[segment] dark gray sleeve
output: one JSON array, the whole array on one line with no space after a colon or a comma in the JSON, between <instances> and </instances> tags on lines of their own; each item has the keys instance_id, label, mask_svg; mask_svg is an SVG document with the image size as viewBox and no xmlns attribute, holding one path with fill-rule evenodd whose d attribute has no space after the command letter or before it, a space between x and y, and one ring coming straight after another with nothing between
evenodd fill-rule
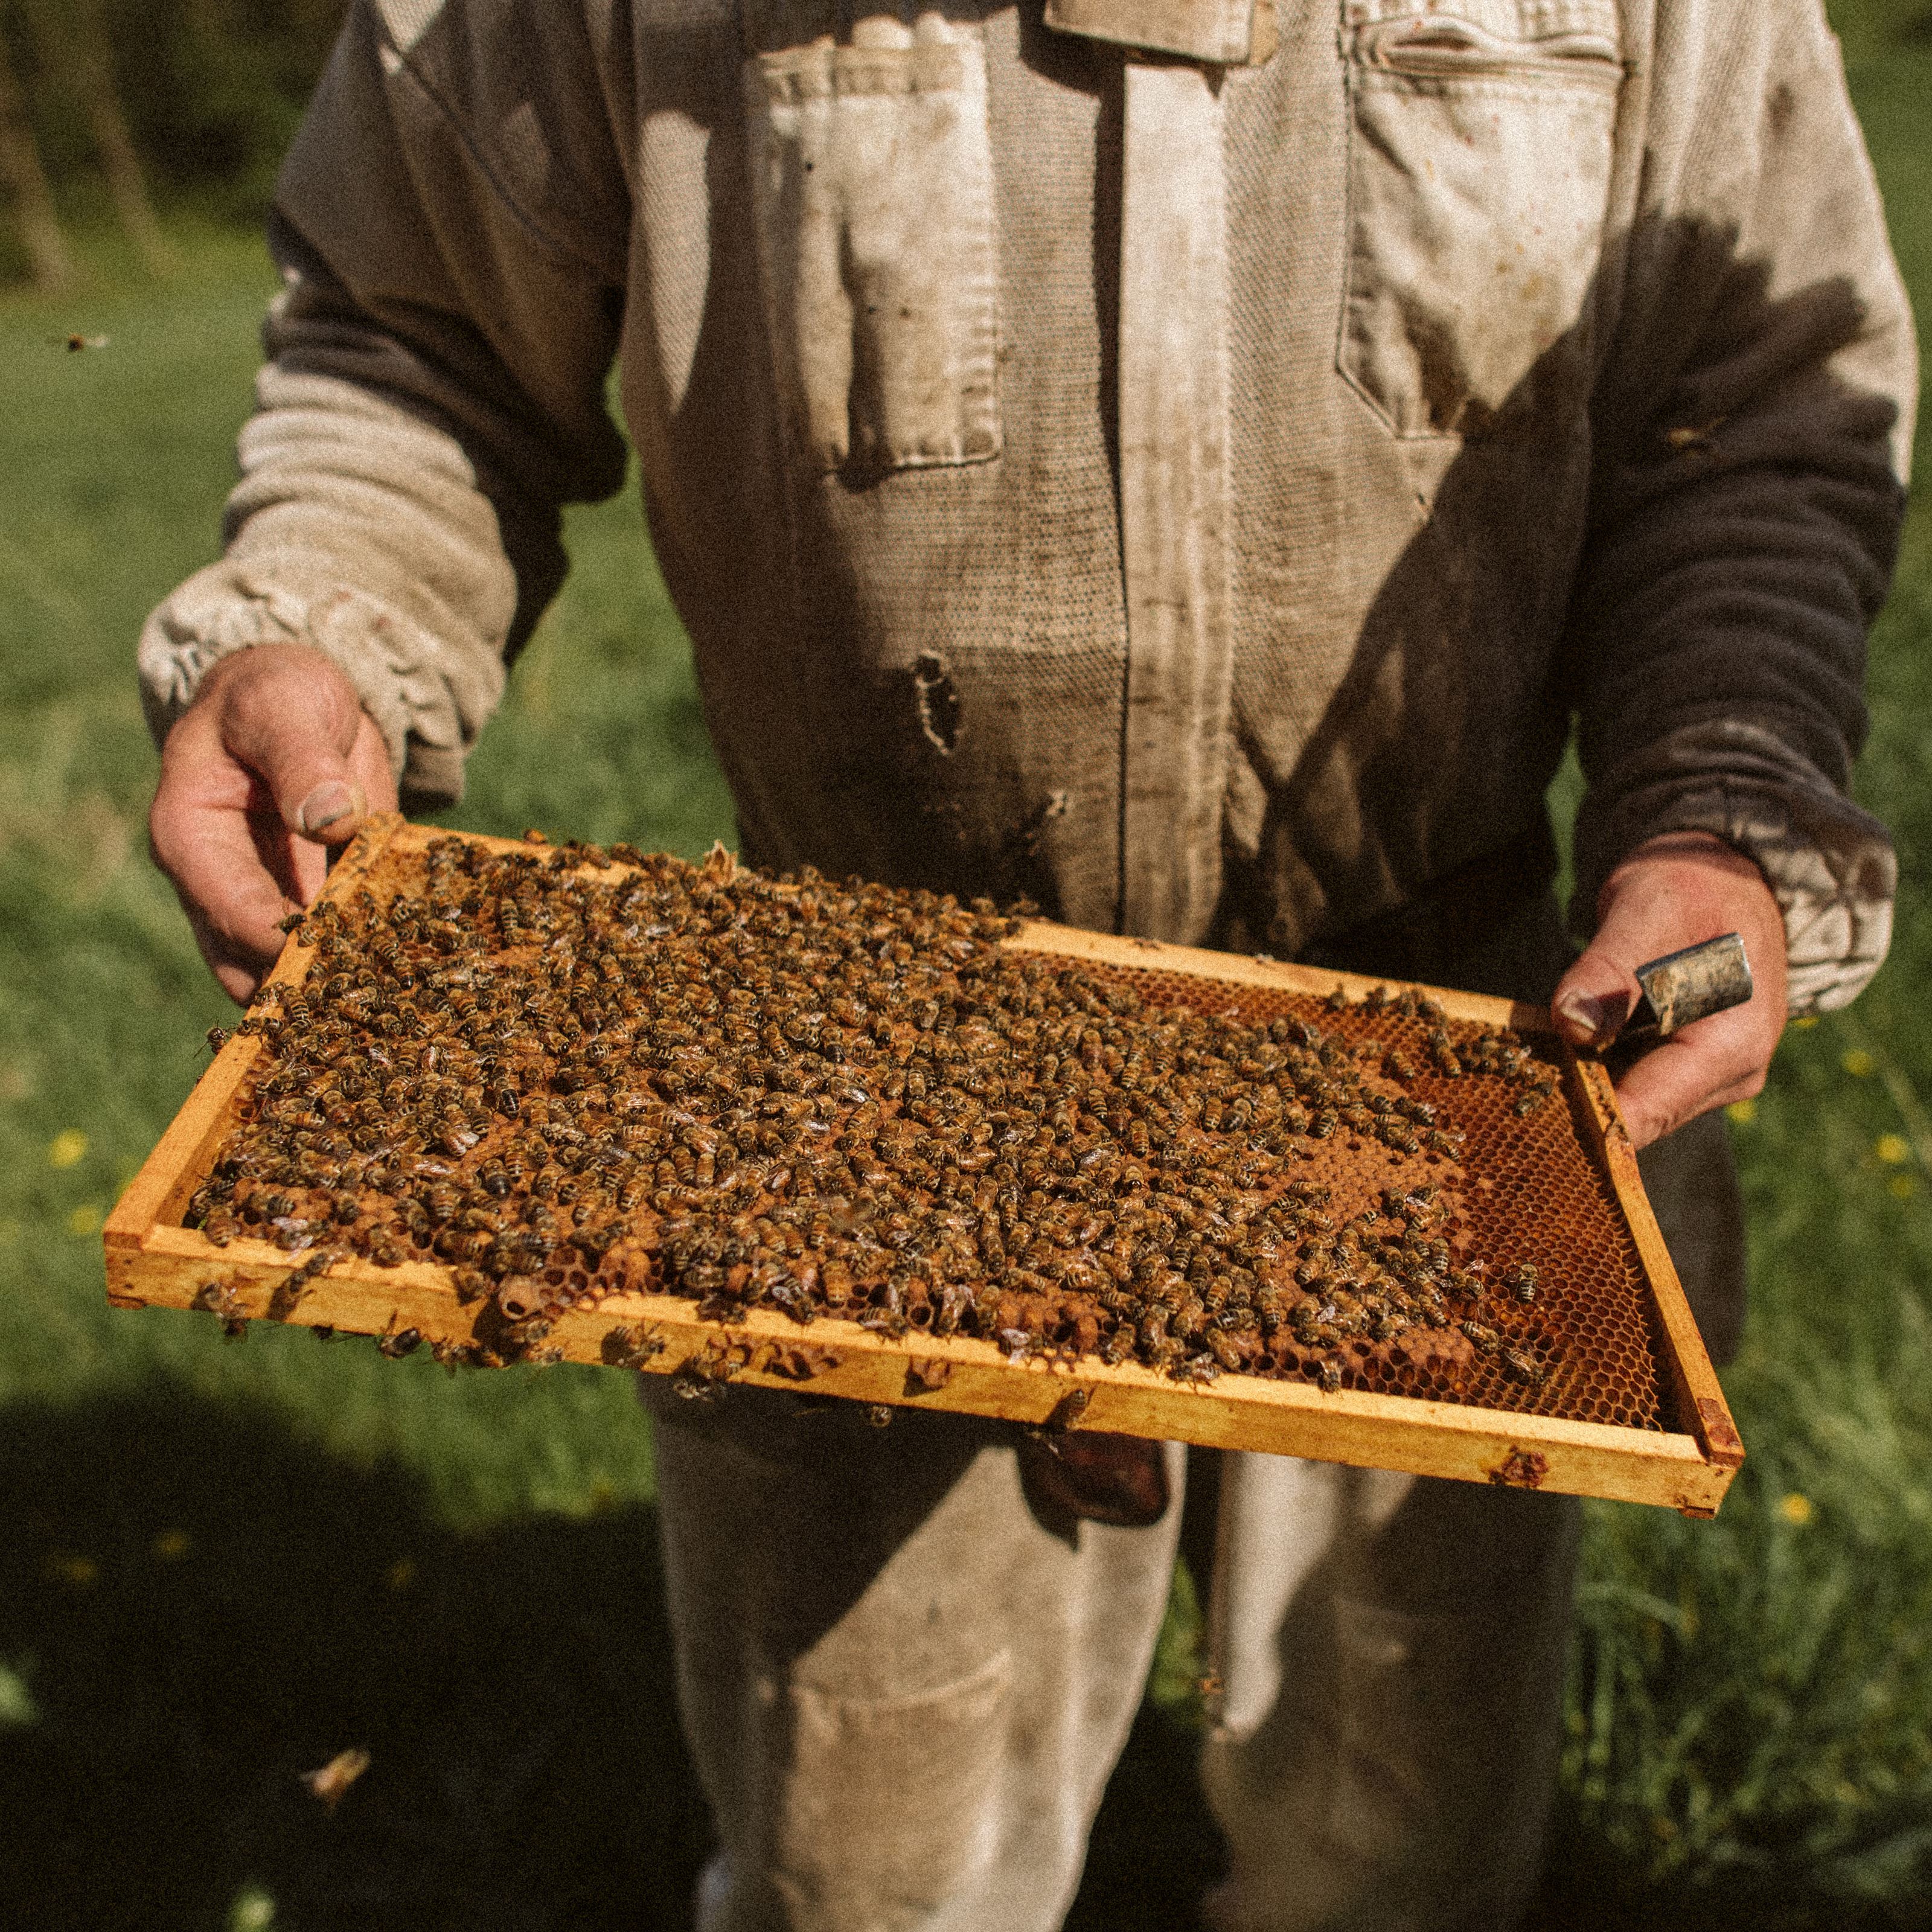
<instances>
[{"instance_id":1,"label":"dark gray sleeve","mask_svg":"<svg viewBox=\"0 0 1932 1932\"><path fill-rule=\"evenodd\" d=\"M604 398L621 321L629 236L626 46L605 7L460 0L358 0L282 172L270 238L284 282L268 318L256 410L239 438L241 481L227 506L224 557L178 589L148 620L140 659L151 722L164 732L218 658L262 640L313 643L342 664L384 732L406 787L433 799L460 794L463 758L501 695L506 665L562 578L560 506L610 495L622 482L626 452Z\"/></svg>"},{"instance_id":2,"label":"dark gray sleeve","mask_svg":"<svg viewBox=\"0 0 1932 1932\"><path fill-rule=\"evenodd\" d=\"M1731 842L1760 865L1784 913L1795 1012L1847 1002L1877 969L1888 941L1896 864L1886 830L1848 797L1850 759L1863 740L1864 636L1886 593L1901 519L1917 384L1911 315L1887 242L1877 190L1845 90L1837 50L1814 0L1735 0L1674 10L1666 0L1648 92L1643 214L1616 252L1622 280L1598 396L1592 528L1572 610L1570 658L1588 789L1577 826L1577 920L1590 920L1600 884L1622 855L1661 831L1702 829Z\"/></svg>"}]
</instances>

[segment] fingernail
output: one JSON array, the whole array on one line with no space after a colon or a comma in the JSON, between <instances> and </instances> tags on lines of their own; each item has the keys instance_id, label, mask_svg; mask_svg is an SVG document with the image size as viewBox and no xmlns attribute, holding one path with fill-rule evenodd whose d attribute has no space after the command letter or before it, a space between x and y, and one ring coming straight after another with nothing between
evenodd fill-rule
<instances>
[{"instance_id":1,"label":"fingernail","mask_svg":"<svg viewBox=\"0 0 1932 1932\"><path fill-rule=\"evenodd\" d=\"M1582 1043L1594 1047L1605 1045L1615 1037L1628 1012L1628 995L1595 996L1572 991L1556 1002L1557 1017L1586 1036Z\"/></svg>"},{"instance_id":2,"label":"fingernail","mask_svg":"<svg viewBox=\"0 0 1932 1932\"><path fill-rule=\"evenodd\" d=\"M297 814L298 830L312 836L348 817L360 815L365 808L360 788L342 781L328 781L316 787L302 801Z\"/></svg>"}]
</instances>

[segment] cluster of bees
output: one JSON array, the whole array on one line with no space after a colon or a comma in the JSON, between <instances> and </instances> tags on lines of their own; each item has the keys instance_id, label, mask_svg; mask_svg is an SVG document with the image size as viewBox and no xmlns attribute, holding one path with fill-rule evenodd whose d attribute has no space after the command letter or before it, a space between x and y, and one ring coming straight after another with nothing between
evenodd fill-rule
<instances>
[{"instance_id":1,"label":"cluster of bees","mask_svg":"<svg viewBox=\"0 0 1932 1932\"><path fill-rule=\"evenodd\" d=\"M313 1277L340 1257L442 1262L465 1299L494 1300L503 1353L536 1352L556 1312L622 1287L685 1295L721 1322L764 1306L806 1324L836 1315L891 1335L976 1336L1010 1354L1137 1360L1186 1380L1239 1372L1360 1386L1362 1363L1397 1350L1480 1357L1532 1388L1550 1371L1534 1268L1477 1259L1453 1189L1460 1132L1415 1086L1486 1075L1526 1114L1552 1093L1555 1073L1511 1034L1450 1025L1425 996L1373 993L1365 1008L1392 1044L1334 1025L1318 1003L1265 1021L1149 1001L1126 972L1000 945L1015 928L992 904L802 873L778 880L738 867L721 849L703 865L532 838L518 850L437 839L389 897L364 889L290 922L313 958L298 988L268 987L241 1024L265 1042L239 1118L186 1216L218 1245L245 1234L304 1255L278 1298L285 1316ZM1369 1194L1349 1178L1376 1165L1395 1181Z\"/></svg>"}]
</instances>

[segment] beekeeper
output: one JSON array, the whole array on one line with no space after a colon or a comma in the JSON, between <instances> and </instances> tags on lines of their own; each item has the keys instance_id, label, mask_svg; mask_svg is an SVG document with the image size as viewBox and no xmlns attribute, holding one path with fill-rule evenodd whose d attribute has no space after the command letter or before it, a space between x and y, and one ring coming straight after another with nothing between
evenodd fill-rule
<instances>
[{"instance_id":1,"label":"beekeeper","mask_svg":"<svg viewBox=\"0 0 1932 1932\"><path fill-rule=\"evenodd\" d=\"M1756 968L1756 996L1652 1052L1623 1079L1622 1102L1713 1348L1730 1346L1742 1311L1736 1194L1713 1107L1756 1090L1786 1015L1842 1005L1882 958L1894 863L1883 830L1847 800L1865 631L1887 584L1913 421L1912 332L1834 47L1816 0L1054 0L868 12L835 0L359 0L286 165L272 228L284 277L220 559L173 592L143 633L140 668L163 758L152 841L224 986L245 996L337 844L373 809L451 800L513 658L564 573L558 506L618 489L626 450L605 406L613 362L658 557L682 619L749 860L1037 902L1074 923L1548 999L1580 1042L1614 1026L1644 958L1736 929ZM1074 1894L1090 1820L1139 1698L1174 1561L1181 1455L1102 1439L1084 1465L1026 1473L1006 1426L920 1415L889 1429L742 1390L704 1413L662 1416L657 1447L683 1718L719 1833L699 1909L713 1928L1051 1928ZM1216 1919L1236 1928L1507 1927L1534 1886L1553 1773L1577 1515L1565 1499L1249 1456L1225 1464L1214 1623L1223 1698L1203 1774L1233 1859ZM1544 796L1574 718L1588 787L1575 833L1580 958L1557 926Z\"/></svg>"}]
</instances>

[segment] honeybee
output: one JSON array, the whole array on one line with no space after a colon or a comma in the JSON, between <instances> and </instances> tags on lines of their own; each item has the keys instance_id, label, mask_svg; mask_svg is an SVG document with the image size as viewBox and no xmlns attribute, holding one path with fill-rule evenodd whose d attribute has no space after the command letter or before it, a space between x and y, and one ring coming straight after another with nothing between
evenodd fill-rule
<instances>
[{"instance_id":1,"label":"honeybee","mask_svg":"<svg viewBox=\"0 0 1932 1932\"><path fill-rule=\"evenodd\" d=\"M218 1316L226 1326L238 1323L245 1330L246 1307L230 1284L214 1280L203 1283L194 1297L193 1306Z\"/></svg>"},{"instance_id":2,"label":"honeybee","mask_svg":"<svg viewBox=\"0 0 1932 1932\"><path fill-rule=\"evenodd\" d=\"M1533 1265L1527 1263L1518 1263L1505 1268L1498 1277L1498 1286L1520 1304L1528 1304L1536 1300L1538 1291L1538 1271Z\"/></svg>"},{"instance_id":3,"label":"honeybee","mask_svg":"<svg viewBox=\"0 0 1932 1932\"><path fill-rule=\"evenodd\" d=\"M1501 1360L1505 1375L1508 1378L1533 1388L1540 1386L1547 1378L1547 1367L1526 1350L1508 1346L1501 1350Z\"/></svg>"},{"instance_id":4,"label":"honeybee","mask_svg":"<svg viewBox=\"0 0 1932 1932\"><path fill-rule=\"evenodd\" d=\"M613 1366L641 1370L664 1351L667 1345L661 1334L645 1324L632 1324L615 1326L604 1335L600 1349L602 1360Z\"/></svg>"},{"instance_id":5,"label":"honeybee","mask_svg":"<svg viewBox=\"0 0 1932 1932\"><path fill-rule=\"evenodd\" d=\"M1090 1405L1092 1394L1088 1388L1078 1387L1067 1391L1056 1402L1044 1422L1043 1427L1051 1432L1064 1432L1077 1427Z\"/></svg>"}]
</instances>

